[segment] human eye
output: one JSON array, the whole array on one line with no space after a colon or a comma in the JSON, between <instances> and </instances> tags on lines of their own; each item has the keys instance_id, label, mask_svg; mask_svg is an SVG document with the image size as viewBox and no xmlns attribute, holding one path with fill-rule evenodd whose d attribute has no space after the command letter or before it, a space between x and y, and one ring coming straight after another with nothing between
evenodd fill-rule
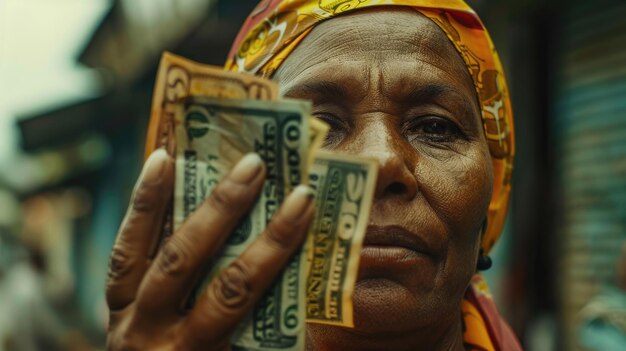
<instances>
[{"instance_id":1,"label":"human eye","mask_svg":"<svg viewBox=\"0 0 626 351\"><path fill-rule=\"evenodd\" d=\"M328 112L314 112L313 116L329 125L329 129L323 146L329 148L338 145L342 141L344 137L348 132L349 127L347 122L336 115L332 113Z\"/></svg>"},{"instance_id":2,"label":"human eye","mask_svg":"<svg viewBox=\"0 0 626 351\"><path fill-rule=\"evenodd\" d=\"M465 135L457 124L447 118L436 116L425 116L416 118L408 122L405 127L405 133L407 137L413 140L416 139L434 143L451 143L457 141L466 139Z\"/></svg>"}]
</instances>

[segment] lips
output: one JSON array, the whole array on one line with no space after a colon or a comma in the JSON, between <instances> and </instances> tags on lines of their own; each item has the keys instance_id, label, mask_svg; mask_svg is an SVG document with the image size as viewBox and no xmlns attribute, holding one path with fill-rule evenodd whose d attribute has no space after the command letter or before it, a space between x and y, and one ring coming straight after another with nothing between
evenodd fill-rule
<instances>
[{"instance_id":1,"label":"lips","mask_svg":"<svg viewBox=\"0 0 626 351\"><path fill-rule=\"evenodd\" d=\"M435 257L435 254L432 249L428 244L428 243L417 235L407 230L402 227L396 226L378 227L380 226L368 226L364 242L364 247L370 246L394 248L392 247L403 248L422 254Z\"/></svg>"},{"instance_id":2,"label":"lips","mask_svg":"<svg viewBox=\"0 0 626 351\"><path fill-rule=\"evenodd\" d=\"M418 235L400 226L368 226L361 254L361 264L362 268L415 268L418 264L435 263L438 256L437 251L425 240Z\"/></svg>"}]
</instances>

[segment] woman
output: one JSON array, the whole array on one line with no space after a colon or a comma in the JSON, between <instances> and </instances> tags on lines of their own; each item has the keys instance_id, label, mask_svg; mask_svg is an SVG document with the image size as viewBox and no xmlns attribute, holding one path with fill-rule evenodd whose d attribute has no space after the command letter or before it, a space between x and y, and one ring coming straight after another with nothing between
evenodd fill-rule
<instances>
[{"instance_id":1,"label":"woman","mask_svg":"<svg viewBox=\"0 0 626 351\"><path fill-rule=\"evenodd\" d=\"M226 68L271 77L279 82L285 96L313 100L314 114L332 126L324 148L340 152L365 155L379 160L379 176L354 296L355 329L316 325L307 326L307 349L317 350L521 350L508 326L499 318L477 269L491 265L486 255L501 231L508 201L513 152L513 130L510 104L500 62L480 21L461 0L412 0L372 1L276 0L262 2L253 12L233 46ZM214 280L189 313L182 316L177 312L202 264L218 250L238 219L254 201L264 178L265 168L257 155L248 155L224 179L208 199L173 237L154 255L157 228L172 187L173 164L163 151L156 151L146 163L113 251L107 297L112 316L108 341L109 349L228 349L230 335L302 241L313 214L310 190L302 185L288 197L264 234L230 267Z\"/></svg>"}]
</instances>

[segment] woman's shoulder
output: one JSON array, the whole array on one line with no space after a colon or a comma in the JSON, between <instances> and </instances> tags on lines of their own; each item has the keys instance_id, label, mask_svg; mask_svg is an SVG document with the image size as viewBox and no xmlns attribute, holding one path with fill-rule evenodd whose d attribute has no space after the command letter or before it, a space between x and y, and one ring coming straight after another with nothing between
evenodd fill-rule
<instances>
[{"instance_id":1,"label":"woman's shoulder","mask_svg":"<svg viewBox=\"0 0 626 351\"><path fill-rule=\"evenodd\" d=\"M479 347L478 349L500 351L521 351L523 350L515 334L507 322L503 319L498 311L488 287L484 279L480 274L476 274L472 279L470 286L467 292L462 306L466 328L464 336L466 341L472 340L472 345Z\"/></svg>"}]
</instances>

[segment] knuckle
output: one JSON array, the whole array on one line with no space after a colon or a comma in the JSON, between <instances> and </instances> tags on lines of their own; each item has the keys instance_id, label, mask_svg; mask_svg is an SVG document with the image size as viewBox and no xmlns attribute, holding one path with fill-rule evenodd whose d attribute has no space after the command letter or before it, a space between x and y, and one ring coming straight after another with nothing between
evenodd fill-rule
<instances>
[{"instance_id":1,"label":"knuckle","mask_svg":"<svg viewBox=\"0 0 626 351\"><path fill-rule=\"evenodd\" d=\"M132 199L131 206L133 211L141 213L151 212L158 209L158 205L160 197L162 193L159 189L160 187L160 183L146 183L142 182L135 192L135 193Z\"/></svg>"},{"instance_id":2,"label":"knuckle","mask_svg":"<svg viewBox=\"0 0 626 351\"><path fill-rule=\"evenodd\" d=\"M215 210L221 213L226 214L230 214L237 210L241 210L241 206L238 195L241 186L234 184L228 183L220 183L213 191L207 200L209 205Z\"/></svg>"},{"instance_id":3,"label":"knuckle","mask_svg":"<svg viewBox=\"0 0 626 351\"><path fill-rule=\"evenodd\" d=\"M105 292L106 303L111 311L123 309L132 301L134 295L130 292L133 285L132 272L137 272L135 269L138 261L132 256L127 254L127 251L120 244L116 244L113 249L111 254L110 259Z\"/></svg>"},{"instance_id":4,"label":"knuckle","mask_svg":"<svg viewBox=\"0 0 626 351\"><path fill-rule=\"evenodd\" d=\"M268 226L264 234L264 236L268 244L274 248L281 250L289 249L293 245L293 241L289 234L292 228L289 227L280 221L273 220Z\"/></svg>"},{"instance_id":5,"label":"knuckle","mask_svg":"<svg viewBox=\"0 0 626 351\"><path fill-rule=\"evenodd\" d=\"M157 260L157 267L160 272L166 276L177 276L186 270L186 267L188 259L188 254L184 244L180 240L170 239L165 243L161 249L161 252Z\"/></svg>"},{"instance_id":6,"label":"knuckle","mask_svg":"<svg viewBox=\"0 0 626 351\"><path fill-rule=\"evenodd\" d=\"M248 271L241 262L235 261L220 273L213 285L213 295L217 304L229 310L237 310L246 306L251 299L252 289L250 282Z\"/></svg>"},{"instance_id":7,"label":"knuckle","mask_svg":"<svg viewBox=\"0 0 626 351\"><path fill-rule=\"evenodd\" d=\"M121 244L116 244L113 248L110 257L109 261L108 278L110 283L117 281L128 275L134 266L135 262L133 256L128 254L128 250Z\"/></svg>"}]
</instances>

